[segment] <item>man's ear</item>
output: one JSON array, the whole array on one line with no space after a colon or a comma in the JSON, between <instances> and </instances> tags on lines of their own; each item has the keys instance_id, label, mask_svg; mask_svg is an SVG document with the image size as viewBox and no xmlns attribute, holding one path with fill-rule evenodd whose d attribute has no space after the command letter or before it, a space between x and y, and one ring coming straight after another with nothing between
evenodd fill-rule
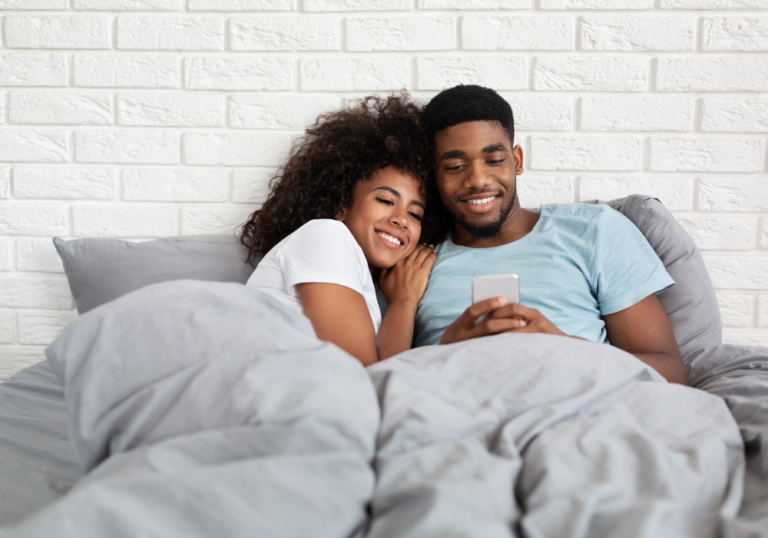
<instances>
[{"instance_id":1,"label":"man's ear","mask_svg":"<svg viewBox=\"0 0 768 538\"><path fill-rule=\"evenodd\" d=\"M516 175L520 175L524 172L523 163L523 151L520 145L518 145L513 148L512 152L515 160L515 167Z\"/></svg>"}]
</instances>

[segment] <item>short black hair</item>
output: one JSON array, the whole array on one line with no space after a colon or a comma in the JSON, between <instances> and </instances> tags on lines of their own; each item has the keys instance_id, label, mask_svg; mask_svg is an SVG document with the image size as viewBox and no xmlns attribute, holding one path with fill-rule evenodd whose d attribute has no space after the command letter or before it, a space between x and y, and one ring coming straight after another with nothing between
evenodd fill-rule
<instances>
[{"instance_id":1,"label":"short black hair","mask_svg":"<svg viewBox=\"0 0 768 538\"><path fill-rule=\"evenodd\" d=\"M511 106L494 90L476 85L459 85L443 91L434 97L424 108L422 117L430 144L434 147L434 139L437 132L461 123L473 121L497 121L506 130L511 143L514 143L514 118Z\"/></svg>"}]
</instances>

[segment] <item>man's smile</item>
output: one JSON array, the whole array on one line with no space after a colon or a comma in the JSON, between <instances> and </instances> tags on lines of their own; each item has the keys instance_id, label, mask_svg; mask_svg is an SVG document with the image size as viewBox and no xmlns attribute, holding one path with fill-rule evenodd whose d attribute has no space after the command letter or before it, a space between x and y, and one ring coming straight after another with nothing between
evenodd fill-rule
<instances>
[{"instance_id":1,"label":"man's smile","mask_svg":"<svg viewBox=\"0 0 768 538\"><path fill-rule=\"evenodd\" d=\"M496 204L496 202L499 198L499 194L484 194L480 197L476 196L460 200L468 210L473 213L480 214L486 213L492 210Z\"/></svg>"}]
</instances>

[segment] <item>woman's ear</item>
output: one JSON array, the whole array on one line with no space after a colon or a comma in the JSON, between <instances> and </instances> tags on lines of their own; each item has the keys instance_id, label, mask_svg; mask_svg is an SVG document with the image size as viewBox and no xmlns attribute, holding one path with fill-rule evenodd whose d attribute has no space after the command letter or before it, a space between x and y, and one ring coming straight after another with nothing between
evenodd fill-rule
<instances>
[{"instance_id":1,"label":"woman's ear","mask_svg":"<svg viewBox=\"0 0 768 538\"><path fill-rule=\"evenodd\" d=\"M343 222L345 221L346 213L346 208L341 208L336 214L334 218L339 221Z\"/></svg>"}]
</instances>

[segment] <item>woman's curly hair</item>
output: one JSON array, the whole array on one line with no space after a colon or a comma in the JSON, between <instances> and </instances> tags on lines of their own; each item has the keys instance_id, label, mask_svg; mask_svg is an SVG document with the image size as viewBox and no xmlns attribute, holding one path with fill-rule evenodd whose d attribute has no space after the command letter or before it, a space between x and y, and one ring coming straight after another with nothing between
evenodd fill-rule
<instances>
[{"instance_id":1,"label":"woman's curly hair","mask_svg":"<svg viewBox=\"0 0 768 538\"><path fill-rule=\"evenodd\" d=\"M435 242L444 239L446 229L444 212L434 182L427 182L432 166L426 135L421 122L422 107L410 100L406 92L385 98L371 96L340 110L321 115L315 124L306 129L304 136L296 141L286 164L280 168L270 182L271 192L263 206L254 212L241 229L240 240L248 250L247 261L251 264L285 238L310 220L334 218L340 210L350 205L357 182L372 179L380 169L390 165L404 172L412 173L421 179L427 202L426 212L422 224L421 242Z\"/></svg>"}]
</instances>

